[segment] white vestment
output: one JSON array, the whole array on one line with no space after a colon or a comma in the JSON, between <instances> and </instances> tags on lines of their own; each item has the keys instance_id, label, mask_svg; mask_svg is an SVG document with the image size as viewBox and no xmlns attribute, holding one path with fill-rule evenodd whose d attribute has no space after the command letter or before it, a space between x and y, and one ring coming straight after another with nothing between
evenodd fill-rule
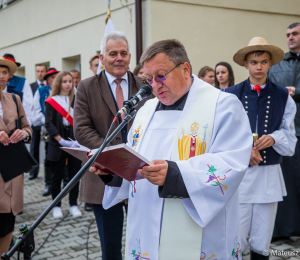
<instances>
[{"instance_id":1,"label":"white vestment","mask_svg":"<svg viewBox=\"0 0 300 260\"><path fill-rule=\"evenodd\" d=\"M208 153L193 157L185 161L175 161L181 173L190 198L180 199L183 205L182 209L187 211L190 216L190 221L203 228L202 233L201 259L241 259L238 194L237 190L240 183L248 166L252 144L252 136L248 118L239 100L233 95L226 93L220 92L216 105L211 140L207 145ZM126 249L125 255L126 259L146 259L155 260L159 259L161 227L163 216L164 204L166 200L180 200L179 198L163 199L158 196L158 187L144 179L133 182L123 181L121 187L114 187L106 186L103 202L103 207L106 209L129 197L128 219ZM139 120L143 121L143 116L150 113L150 121L141 141L139 153L149 160L159 159L170 160L174 141L176 137L178 123L193 98L204 82L194 75L194 81L190 89L183 111L155 111L158 104L158 99L150 100L140 109L134 123ZM169 237L171 251L169 257L159 260L182 260L183 258L175 253L178 245L172 243L172 237ZM211 170L216 174L219 185L214 185L210 182ZM190 233L184 231L181 235L183 244L192 237ZM133 141L132 134L135 129L131 129L128 135L128 140L130 147ZM200 259L189 255L188 246L185 251L186 259ZM199 119L201 114L207 111L199 111Z\"/></svg>"}]
</instances>

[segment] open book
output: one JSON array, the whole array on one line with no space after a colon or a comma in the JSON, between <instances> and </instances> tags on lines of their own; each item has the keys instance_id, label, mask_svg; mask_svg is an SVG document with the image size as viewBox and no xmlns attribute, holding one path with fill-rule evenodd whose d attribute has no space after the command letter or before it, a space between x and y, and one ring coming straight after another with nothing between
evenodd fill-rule
<instances>
[{"instance_id":1,"label":"open book","mask_svg":"<svg viewBox=\"0 0 300 260\"><path fill-rule=\"evenodd\" d=\"M102 153L98 157L95 162L93 166L99 168L103 171L111 174L115 174L129 181L137 180L144 178L139 175L137 171L143 167L149 165L153 165L152 163L135 151L130 147L125 144L119 144L121 145L110 146L104 149ZM82 161L84 163L86 163L90 157L91 157L96 153L98 149L91 150L86 147L80 145L78 148L74 148L60 147L65 151L70 154Z\"/></svg>"}]
</instances>

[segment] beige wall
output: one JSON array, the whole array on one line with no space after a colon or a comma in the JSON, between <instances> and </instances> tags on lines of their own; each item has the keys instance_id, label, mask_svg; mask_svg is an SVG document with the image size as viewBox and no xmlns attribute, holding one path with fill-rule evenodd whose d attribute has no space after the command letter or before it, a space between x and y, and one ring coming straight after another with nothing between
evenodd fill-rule
<instances>
[{"instance_id":1,"label":"beige wall","mask_svg":"<svg viewBox=\"0 0 300 260\"><path fill-rule=\"evenodd\" d=\"M203 65L215 66L218 61L228 61L233 67L237 83L247 78L247 70L233 63L232 58L237 50L247 45L250 39L255 36L265 36L270 43L281 47L284 51L288 51L285 38L286 28L291 22L300 21L300 1L296 0L179 0L143 0L143 49L158 40L173 38L179 39L185 45L193 67L193 71L196 75ZM18 75L25 75L30 82L35 81L35 65L41 63L47 63L52 67L59 69L72 69L80 58L83 79L92 75L87 61L100 50L100 42L104 34L107 5L107 0L19 0L0 11L0 24L8 24L9 30L0 39L0 55L11 52L22 65L22 69ZM112 18L115 28L126 33L129 39L132 56L130 68L134 68L136 64L135 31L135 11L134 0L127 0L128 8L122 7L121 3L126 4L126 0L111 0Z\"/></svg>"},{"instance_id":2,"label":"beige wall","mask_svg":"<svg viewBox=\"0 0 300 260\"><path fill-rule=\"evenodd\" d=\"M19 0L0 11L0 24L5 24L9 21L9 31L5 32L5 37L0 37L0 55L7 53L12 53L16 58L25 68L25 76L31 82L35 80L35 65L41 63L49 62L51 67L55 67L59 70L72 68L76 62L72 61L73 57L81 57L81 62L82 78L86 78L93 75L89 68L88 60L100 50L100 42L104 34L105 28L105 21L107 9L107 0ZM120 2L112 0L111 8L112 12L112 19L116 30L124 31L128 36L132 54L132 61L129 67L134 68L136 64L135 45L135 29L134 0L128 0L128 8L123 7ZM132 21L130 21L130 13L128 9L132 9Z\"/></svg>"},{"instance_id":3,"label":"beige wall","mask_svg":"<svg viewBox=\"0 0 300 260\"><path fill-rule=\"evenodd\" d=\"M232 57L237 50L247 45L250 39L255 36L262 36L266 38L270 44L276 45L280 47L286 52L288 51L286 40L286 27L293 22L300 22L300 1L292 0L250 0L171 0L167 1L159 0L151 2L151 34L150 38L152 43L156 41L168 38L174 38L178 39L185 45L192 64L194 74L197 74L201 67L207 65L213 67L220 61L227 61L232 65L235 75L236 83L240 82L248 76L246 69L234 63Z\"/></svg>"}]
</instances>

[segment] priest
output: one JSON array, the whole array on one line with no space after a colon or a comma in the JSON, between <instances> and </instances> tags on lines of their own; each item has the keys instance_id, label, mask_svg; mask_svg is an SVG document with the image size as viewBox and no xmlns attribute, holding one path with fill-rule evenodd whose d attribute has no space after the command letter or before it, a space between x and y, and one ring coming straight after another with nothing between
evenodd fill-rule
<instances>
[{"instance_id":1,"label":"priest","mask_svg":"<svg viewBox=\"0 0 300 260\"><path fill-rule=\"evenodd\" d=\"M128 145L154 164L141 168L138 173L145 179L129 182L115 175L109 175L91 166L90 171L97 173L106 185L103 203L103 208L108 208L129 197L128 219L125 255L125 259L171 260L194 259L216 259L220 260L241 259L239 216L238 189L249 163L252 144L252 134L250 130L249 121L240 101L233 95L221 92L192 74L192 68L184 46L177 40L164 40L153 44L142 54L141 61L156 98L148 101L138 112L128 136ZM180 149L183 128L191 137L197 134L198 140L205 140L206 146L202 153L182 157ZM196 133L191 129L192 125L198 128Z\"/></svg>"}]
</instances>

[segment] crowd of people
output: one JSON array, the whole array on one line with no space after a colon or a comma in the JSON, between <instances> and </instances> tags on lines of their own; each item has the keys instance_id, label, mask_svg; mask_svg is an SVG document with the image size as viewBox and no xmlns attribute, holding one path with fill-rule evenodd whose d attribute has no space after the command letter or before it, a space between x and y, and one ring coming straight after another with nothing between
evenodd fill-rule
<instances>
[{"instance_id":1,"label":"crowd of people","mask_svg":"<svg viewBox=\"0 0 300 260\"><path fill-rule=\"evenodd\" d=\"M269 44L264 37L254 37L233 55L233 62L249 70L249 77L243 82L236 84L233 70L229 62L219 62L214 67L204 66L194 75L184 46L178 40L165 40L154 43L144 52L139 63L132 72L128 69L131 57L126 34L114 31L104 36L101 45L101 54L92 56L89 63L93 76L82 80L79 70L59 71L53 67L47 69L45 65L36 66L36 81L31 84L24 78L14 75L20 65L12 54L6 54L0 57L0 151L9 145L20 142L30 143L30 154L40 164L40 141L45 142L44 178L45 191L40 195L56 198L60 191L81 168L81 161L63 151L61 147L77 147L82 145L95 150L102 144L116 113L130 96L135 95L144 83L152 84L153 95L142 101L137 108L138 113L134 121L125 126L112 141L111 145L126 143L154 164L139 170L142 180L129 182L116 175L110 175L93 166L69 193L70 215L81 218L82 214L77 205L78 199L85 203L84 210L94 212L101 244L102 258L121 260L124 207L128 216L126 247L125 254L132 259L241 259L242 253L250 245L252 260L269 259L267 252L272 240L288 239L292 236L300 236L300 174L298 165L300 160L300 113L300 70L300 23L293 23L287 27L287 40L289 52L285 54L280 48ZM8 250L12 240L15 218L23 209L23 174L5 182L0 173L0 221L6 227L0 230L0 255ZM63 218L60 201L53 210L53 218ZM29 173L29 180L37 179L40 170L38 166ZM99 64L103 66L103 70L97 75ZM119 116L115 128L124 119ZM21 126L17 126L17 119L21 119Z\"/></svg>"}]
</instances>

